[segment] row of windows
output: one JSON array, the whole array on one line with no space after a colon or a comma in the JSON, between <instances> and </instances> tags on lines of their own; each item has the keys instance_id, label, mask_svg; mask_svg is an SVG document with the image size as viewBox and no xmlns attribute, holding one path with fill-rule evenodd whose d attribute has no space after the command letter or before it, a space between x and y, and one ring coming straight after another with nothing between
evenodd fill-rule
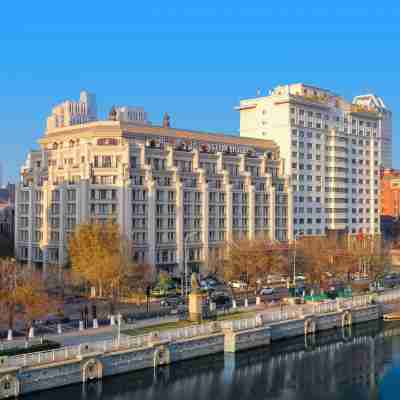
<instances>
[{"instance_id":1,"label":"row of windows","mask_svg":"<svg viewBox=\"0 0 400 400\"><path fill-rule=\"evenodd\" d=\"M90 192L90 200L94 201L99 200L101 201L108 200L114 201L117 200L117 191L114 189L110 190L102 189L97 190L93 189Z\"/></svg>"},{"instance_id":2,"label":"row of windows","mask_svg":"<svg viewBox=\"0 0 400 400\"><path fill-rule=\"evenodd\" d=\"M312 219L314 218L294 218L293 222L296 224L300 225L307 224L319 224L323 223L322 219L320 218ZM325 221L326 224L338 223L341 224L345 223L349 223L349 219L347 218L326 218ZM360 217L361 218L353 218L351 219L351 223L370 223L372 219L368 218L364 218ZM374 221L376 223L378 222L378 218L375 218Z\"/></svg>"},{"instance_id":3,"label":"row of windows","mask_svg":"<svg viewBox=\"0 0 400 400\"><path fill-rule=\"evenodd\" d=\"M321 132L315 132L309 131L305 132L304 130L292 129L292 136L295 137L312 139L313 138L319 140L323 137L322 136ZM351 138L351 144L354 145L364 146L368 146L372 143L377 148L379 144L377 140L372 141L368 139L357 139L353 138L352 140ZM328 136L327 134L327 138L331 138L336 141L340 141L344 143L349 143L350 139L346 137L334 136Z\"/></svg>"},{"instance_id":4,"label":"row of windows","mask_svg":"<svg viewBox=\"0 0 400 400\"><path fill-rule=\"evenodd\" d=\"M322 122L321 120L316 120L308 118L306 123L304 117L299 117L297 118L291 118L290 122L292 126L293 125L298 125L302 127L314 128L319 129L325 129L325 130L329 129L329 125L326 121ZM372 137L377 137L377 133L376 129L371 129L366 127L352 128L348 125L344 125L340 130L345 134L351 134L359 136ZM340 129L337 123L335 128Z\"/></svg>"}]
</instances>

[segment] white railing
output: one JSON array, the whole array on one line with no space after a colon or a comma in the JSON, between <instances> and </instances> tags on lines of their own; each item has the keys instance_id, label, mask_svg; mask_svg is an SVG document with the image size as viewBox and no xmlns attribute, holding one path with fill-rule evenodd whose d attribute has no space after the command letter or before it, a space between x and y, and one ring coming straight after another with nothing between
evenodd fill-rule
<instances>
[{"instance_id":1,"label":"white railing","mask_svg":"<svg viewBox=\"0 0 400 400\"><path fill-rule=\"evenodd\" d=\"M213 322L204 324L195 325L187 327L175 329L155 333L160 340L170 340L186 339L199 336L209 335L217 332L221 330L220 324L217 322Z\"/></svg>"},{"instance_id":2,"label":"white railing","mask_svg":"<svg viewBox=\"0 0 400 400\"><path fill-rule=\"evenodd\" d=\"M238 319L229 321L225 321L221 323L222 328L225 329L229 329L235 331L245 330L252 329L256 328L258 325L256 316L252 318L240 319Z\"/></svg>"},{"instance_id":3,"label":"white railing","mask_svg":"<svg viewBox=\"0 0 400 400\"><path fill-rule=\"evenodd\" d=\"M262 312L256 313L261 316L264 324L265 323L280 322L280 321L297 319L302 317L303 313L302 307L299 306L297 309L290 308L288 309L270 310Z\"/></svg>"},{"instance_id":4,"label":"white railing","mask_svg":"<svg viewBox=\"0 0 400 400\"><path fill-rule=\"evenodd\" d=\"M377 296L377 301L381 303L389 303L400 299L400 289L394 289L389 292L386 293L382 293Z\"/></svg>"}]
</instances>

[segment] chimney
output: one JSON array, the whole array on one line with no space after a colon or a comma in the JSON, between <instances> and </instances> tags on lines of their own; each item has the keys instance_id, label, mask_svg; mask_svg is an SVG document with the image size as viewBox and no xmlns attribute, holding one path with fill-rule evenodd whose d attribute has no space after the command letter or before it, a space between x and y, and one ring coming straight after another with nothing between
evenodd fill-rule
<instances>
[{"instance_id":1,"label":"chimney","mask_svg":"<svg viewBox=\"0 0 400 400\"><path fill-rule=\"evenodd\" d=\"M166 112L165 111L163 118L163 125L161 125L165 128L170 128L170 117L168 113Z\"/></svg>"}]
</instances>

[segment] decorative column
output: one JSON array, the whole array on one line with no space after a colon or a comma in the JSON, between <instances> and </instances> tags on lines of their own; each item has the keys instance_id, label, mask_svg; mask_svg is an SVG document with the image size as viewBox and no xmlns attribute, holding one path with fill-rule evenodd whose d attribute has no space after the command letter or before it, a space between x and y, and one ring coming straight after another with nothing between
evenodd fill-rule
<instances>
[{"instance_id":1,"label":"decorative column","mask_svg":"<svg viewBox=\"0 0 400 400\"><path fill-rule=\"evenodd\" d=\"M176 255L176 259L178 266L178 270L181 275L184 270L184 221L183 198L183 185L176 171L175 172L174 176L176 180L176 242L176 248L177 250Z\"/></svg>"},{"instance_id":2,"label":"decorative column","mask_svg":"<svg viewBox=\"0 0 400 400\"><path fill-rule=\"evenodd\" d=\"M156 219L155 215L156 211L156 186L155 182L151 173L146 173L146 184L148 192L148 202L147 217L148 225L147 229L148 237L148 247L147 262L151 265L155 266L156 262L155 254L156 240Z\"/></svg>"},{"instance_id":3,"label":"decorative column","mask_svg":"<svg viewBox=\"0 0 400 400\"><path fill-rule=\"evenodd\" d=\"M229 173L226 171L224 171L224 187L226 203L226 238L227 242L231 242L233 238L233 205L232 190L232 186L229 180Z\"/></svg>"},{"instance_id":4,"label":"decorative column","mask_svg":"<svg viewBox=\"0 0 400 400\"><path fill-rule=\"evenodd\" d=\"M208 183L206 177L205 171L199 168L200 184L200 191L202 194L202 234L203 256L203 269L206 270L208 265L209 255L209 202Z\"/></svg>"},{"instance_id":5,"label":"decorative column","mask_svg":"<svg viewBox=\"0 0 400 400\"><path fill-rule=\"evenodd\" d=\"M293 219L294 218L293 211L293 190L289 180L287 179L286 185L287 197L287 238L289 242L292 242L294 238L294 234Z\"/></svg>"},{"instance_id":6,"label":"decorative column","mask_svg":"<svg viewBox=\"0 0 400 400\"><path fill-rule=\"evenodd\" d=\"M269 231L270 236L270 240L273 241L275 240L276 222L276 208L275 210L276 204L276 191L275 187L271 186L270 185L269 191L269 195L270 199L269 204L269 209L270 213L269 218L270 223L269 226L270 230Z\"/></svg>"},{"instance_id":7,"label":"decorative column","mask_svg":"<svg viewBox=\"0 0 400 400\"><path fill-rule=\"evenodd\" d=\"M59 212L60 212L59 216L60 222L60 231L59 254L59 258L58 263L61 268L66 261L66 244L67 240L66 235L66 211L67 213L66 206L66 191L65 184L61 184L58 188L60 196L60 200L59 202L60 208Z\"/></svg>"},{"instance_id":8,"label":"decorative column","mask_svg":"<svg viewBox=\"0 0 400 400\"><path fill-rule=\"evenodd\" d=\"M29 213L28 228L29 226L28 235L28 266L31 267L33 266L33 249L32 245L33 241L33 229L35 220L34 217L33 197L33 193L34 193L33 189L35 185L35 182L32 182L31 186L29 188Z\"/></svg>"},{"instance_id":9,"label":"decorative column","mask_svg":"<svg viewBox=\"0 0 400 400\"><path fill-rule=\"evenodd\" d=\"M249 181L248 190L248 194L249 198L248 203L249 211L248 220L249 218L248 239L250 240L254 240L255 238L255 210L256 206L255 195L255 189L254 185L251 185Z\"/></svg>"},{"instance_id":10,"label":"decorative column","mask_svg":"<svg viewBox=\"0 0 400 400\"><path fill-rule=\"evenodd\" d=\"M43 239L41 244L43 261L43 271L45 272L48 267L48 261L49 257L48 252L48 246L50 238L49 210L50 204L50 196L51 192L49 188L50 186L48 182L44 182L42 189L42 202L43 212L42 216L43 226L42 224Z\"/></svg>"}]
</instances>

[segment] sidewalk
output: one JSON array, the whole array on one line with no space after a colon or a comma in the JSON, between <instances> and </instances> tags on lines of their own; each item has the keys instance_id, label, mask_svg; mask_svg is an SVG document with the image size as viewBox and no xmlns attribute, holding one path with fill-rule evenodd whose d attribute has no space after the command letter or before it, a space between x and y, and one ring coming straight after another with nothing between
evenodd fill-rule
<instances>
[{"instance_id":1,"label":"sidewalk","mask_svg":"<svg viewBox=\"0 0 400 400\"><path fill-rule=\"evenodd\" d=\"M42 339L45 339L60 343L62 346L69 345L75 345L95 341L99 341L111 339L118 335L118 325L113 326L109 325L107 326L101 326L98 328L89 328L82 331L76 330L70 330L61 334L53 333L41 335L36 335L32 342L38 342ZM172 315L164 317L140 320L132 324L121 324L121 331L166 323L175 322L179 319L177 315ZM12 342L4 341L10 345L7 347L14 347L10 344L15 343L15 347L25 347L25 338L18 339L16 338Z\"/></svg>"},{"instance_id":2,"label":"sidewalk","mask_svg":"<svg viewBox=\"0 0 400 400\"><path fill-rule=\"evenodd\" d=\"M118 335L118 325L109 326L101 326L98 328L89 328L82 331L77 330L77 329L65 331L61 334L53 333L39 334L35 336L34 341L45 339L60 343L63 346L77 345L80 344L95 341L109 340ZM121 331L134 329L178 321L180 317L177 315L167 315L169 316L141 320L128 324L122 323L121 327ZM231 313L251 311L263 311L261 310L272 309L261 305L252 304L247 307L242 306L235 309L230 309L229 312ZM25 338L15 339L13 343L20 345L20 347L24 347L25 343ZM219 315L230 314L220 310L216 313ZM54 326L54 330L56 330L56 326Z\"/></svg>"}]
</instances>

